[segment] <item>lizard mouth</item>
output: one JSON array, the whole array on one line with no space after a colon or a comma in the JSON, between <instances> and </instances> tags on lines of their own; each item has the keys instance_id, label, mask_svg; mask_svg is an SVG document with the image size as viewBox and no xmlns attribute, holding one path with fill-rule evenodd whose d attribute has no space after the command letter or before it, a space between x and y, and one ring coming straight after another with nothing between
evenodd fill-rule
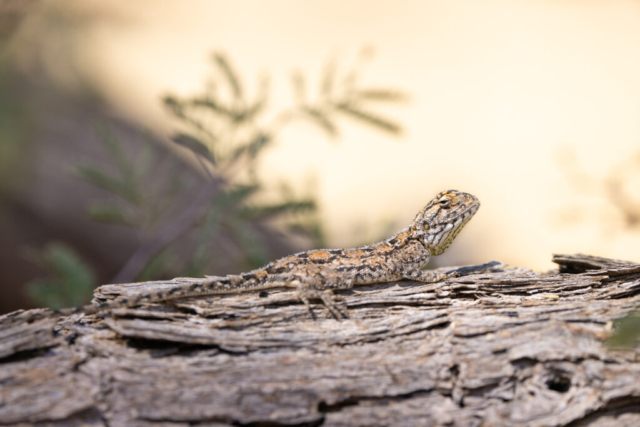
<instances>
[{"instance_id":1,"label":"lizard mouth","mask_svg":"<svg viewBox=\"0 0 640 427\"><path fill-rule=\"evenodd\" d=\"M477 211L480 206L479 202L475 201L477 202L470 206L460 214L459 218L454 222L452 228L454 233L454 237L464 225L466 225Z\"/></svg>"},{"instance_id":2,"label":"lizard mouth","mask_svg":"<svg viewBox=\"0 0 640 427\"><path fill-rule=\"evenodd\" d=\"M470 206L464 211L462 215L466 217L469 217L475 214L479 208L480 207L480 203L476 200L475 203Z\"/></svg>"},{"instance_id":3,"label":"lizard mouth","mask_svg":"<svg viewBox=\"0 0 640 427\"><path fill-rule=\"evenodd\" d=\"M441 231L434 235L428 237L428 245L431 255L440 255L449 247L455 238L466 224L467 224L480 207L479 201L476 198L473 203L464 210L456 215L456 219L448 223Z\"/></svg>"}]
</instances>

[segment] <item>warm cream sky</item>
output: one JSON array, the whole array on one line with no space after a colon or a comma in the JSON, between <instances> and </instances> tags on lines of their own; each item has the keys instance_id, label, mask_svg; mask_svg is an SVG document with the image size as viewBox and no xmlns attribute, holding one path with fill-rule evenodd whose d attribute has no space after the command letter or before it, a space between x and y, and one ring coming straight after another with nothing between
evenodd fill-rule
<instances>
[{"instance_id":1,"label":"warm cream sky","mask_svg":"<svg viewBox=\"0 0 640 427\"><path fill-rule=\"evenodd\" d=\"M79 66L115 105L152 128L168 131L158 97L169 91L186 94L200 89L209 70L208 55L213 50L224 50L250 83L261 70L270 73L276 106L290 100L289 74L296 67L313 76L333 53L349 62L363 46L373 46L377 53L365 75L367 84L400 88L412 96L408 104L386 111L406 126L405 136L396 140L345 121L341 143L333 144L305 126L293 126L264 160L262 173L274 181L315 177L332 246L362 243L363 229L371 229L370 238L385 220L397 220L401 229L437 191L453 188L474 193L484 205L450 250L453 260L486 262L495 259L540 269L551 268L551 252L581 252L640 260L640 232L622 227L622 218L597 191L591 195L577 192L562 173L559 158L570 151L597 182L640 148L640 1L465 0L457 1L150 1L81 1L63 2L85 10L117 10L123 21L90 27L76 47ZM580 216L579 222L567 223L561 220L569 214Z\"/></svg>"}]
</instances>

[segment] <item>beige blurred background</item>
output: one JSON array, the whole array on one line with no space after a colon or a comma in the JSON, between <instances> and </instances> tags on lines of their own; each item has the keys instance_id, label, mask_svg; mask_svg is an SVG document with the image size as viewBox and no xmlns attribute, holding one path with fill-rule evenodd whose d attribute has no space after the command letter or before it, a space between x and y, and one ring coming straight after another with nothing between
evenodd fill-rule
<instances>
[{"instance_id":1,"label":"beige blurred background","mask_svg":"<svg viewBox=\"0 0 640 427\"><path fill-rule=\"evenodd\" d=\"M330 57L348 65L364 47L376 52L363 74L364 82L398 89L409 95L409 102L383 110L404 125L399 139L347 122L341 123L342 136L334 143L300 123L287 128L260 161L258 173L269 183L289 182L301 188L314 181L329 247L357 245L380 238L389 225L402 229L435 193L451 188L470 192L480 198L483 207L445 255L447 263L476 263L497 260L538 270L552 269L551 254L577 252L633 260L640 260L640 1L463 0L457 1L158 1L61 1L32 2L10 39L11 62L22 72L43 75L67 96L90 88L91 96L104 109L165 139L176 128L158 100L166 93L189 94L202 87L210 70L209 53L224 50L250 85L261 72L270 74L273 106L286 105L292 97L289 77L295 68L314 79Z\"/></svg>"}]
</instances>

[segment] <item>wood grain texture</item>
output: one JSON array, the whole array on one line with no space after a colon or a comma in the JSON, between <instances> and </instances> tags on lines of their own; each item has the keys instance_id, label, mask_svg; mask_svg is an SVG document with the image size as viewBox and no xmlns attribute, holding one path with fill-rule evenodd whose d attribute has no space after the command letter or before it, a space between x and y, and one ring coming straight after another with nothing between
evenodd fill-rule
<instances>
[{"instance_id":1,"label":"wood grain texture","mask_svg":"<svg viewBox=\"0 0 640 427\"><path fill-rule=\"evenodd\" d=\"M504 268L433 284L402 282L360 287L340 293L351 317L336 321L318 304L314 321L292 293L242 294L115 310L111 315L57 317L47 310L20 311L0 317L0 425L93 425L97 426L160 425L312 425L335 426L370 425L444 425L465 426L496 425L546 426L571 425L640 425L640 359L637 352L608 349L602 342L610 333L612 321L640 307L640 264L581 255L555 255L560 270L537 274L525 268ZM159 286L177 286L173 281L103 286L96 291L96 301Z\"/></svg>"}]
</instances>

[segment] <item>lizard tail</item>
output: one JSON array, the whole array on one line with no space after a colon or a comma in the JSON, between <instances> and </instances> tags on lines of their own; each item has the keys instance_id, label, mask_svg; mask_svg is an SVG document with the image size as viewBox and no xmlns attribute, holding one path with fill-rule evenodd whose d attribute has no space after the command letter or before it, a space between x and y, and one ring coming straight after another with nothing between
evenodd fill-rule
<instances>
[{"instance_id":1,"label":"lizard tail","mask_svg":"<svg viewBox=\"0 0 640 427\"><path fill-rule=\"evenodd\" d=\"M99 310L98 306L93 305L89 304L90 305L86 305L77 307L54 310L53 311L54 314L62 316L70 316L76 314L83 313L88 315L97 313Z\"/></svg>"},{"instance_id":2,"label":"lizard tail","mask_svg":"<svg viewBox=\"0 0 640 427\"><path fill-rule=\"evenodd\" d=\"M109 301L93 305L91 304L78 307L55 310L54 313L61 316L68 316L76 314L83 313L88 315L116 308L131 308L142 304L216 294L227 293L234 290L234 284L242 279L238 276L217 277L213 276L209 276L205 279L199 280L188 283L181 283L177 286L167 289L144 292L137 295L127 296L121 296Z\"/></svg>"},{"instance_id":3,"label":"lizard tail","mask_svg":"<svg viewBox=\"0 0 640 427\"><path fill-rule=\"evenodd\" d=\"M233 284L237 276L218 277L214 276L208 276L207 278L193 281L192 279L187 283L181 283L177 286L167 289L144 292L140 294L129 297L120 297L106 304L101 308L130 307L137 306L141 304L166 301L201 296L224 293L226 291L233 290ZM173 280L185 281L179 279Z\"/></svg>"}]
</instances>

